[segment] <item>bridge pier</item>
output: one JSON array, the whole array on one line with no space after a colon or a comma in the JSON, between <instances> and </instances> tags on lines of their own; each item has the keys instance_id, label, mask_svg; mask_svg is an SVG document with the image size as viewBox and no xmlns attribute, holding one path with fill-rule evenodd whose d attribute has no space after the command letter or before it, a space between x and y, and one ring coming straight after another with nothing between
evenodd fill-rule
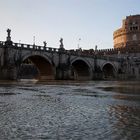
<instances>
[{"instance_id":1,"label":"bridge pier","mask_svg":"<svg viewBox=\"0 0 140 140\"><path fill-rule=\"evenodd\" d=\"M72 71L72 70L70 66L65 64L63 64L59 65L56 69L56 78L55 76L56 80L72 80L73 78L72 77L72 73L71 75Z\"/></svg>"},{"instance_id":2,"label":"bridge pier","mask_svg":"<svg viewBox=\"0 0 140 140\"><path fill-rule=\"evenodd\" d=\"M0 70L0 79L3 80L17 80L18 76L17 78L17 72L18 74L17 69L16 67L2 67Z\"/></svg>"}]
</instances>

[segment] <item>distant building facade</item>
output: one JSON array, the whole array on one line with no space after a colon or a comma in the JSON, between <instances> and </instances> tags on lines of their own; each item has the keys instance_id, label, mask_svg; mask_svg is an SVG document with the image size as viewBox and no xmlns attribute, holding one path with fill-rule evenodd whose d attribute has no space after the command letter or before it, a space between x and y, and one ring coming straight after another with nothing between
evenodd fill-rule
<instances>
[{"instance_id":1,"label":"distant building facade","mask_svg":"<svg viewBox=\"0 0 140 140\"><path fill-rule=\"evenodd\" d=\"M134 47L132 46L137 47L135 46L140 47L140 15L129 15L131 16L127 16L126 19L123 20L123 23L121 28L117 30L113 33L114 47L115 48L119 48L132 47Z\"/></svg>"}]
</instances>

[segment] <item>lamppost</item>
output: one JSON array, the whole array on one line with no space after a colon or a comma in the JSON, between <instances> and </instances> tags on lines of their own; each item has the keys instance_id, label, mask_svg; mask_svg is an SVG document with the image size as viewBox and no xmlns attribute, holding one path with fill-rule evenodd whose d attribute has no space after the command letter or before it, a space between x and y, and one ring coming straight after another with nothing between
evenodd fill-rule
<instances>
[{"instance_id":1,"label":"lamppost","mask_svg":"<svg viewBox=\"0 0 140 140\"><path fill-rule=\"evenodd\" d=\"M35 36L33 36L33 45L35 45Z\"/></svg>"},{"instance_id":2,"label":"lamppost","mask_svg":"<svg viewBox=\"0 0 140 140\"><path fill-rule=\"evenodd\" d=\"M79 38L78 41L78 46L77 44L79 50L80 48L80 44L81 38Z\"/></svg>"}]
</instances>

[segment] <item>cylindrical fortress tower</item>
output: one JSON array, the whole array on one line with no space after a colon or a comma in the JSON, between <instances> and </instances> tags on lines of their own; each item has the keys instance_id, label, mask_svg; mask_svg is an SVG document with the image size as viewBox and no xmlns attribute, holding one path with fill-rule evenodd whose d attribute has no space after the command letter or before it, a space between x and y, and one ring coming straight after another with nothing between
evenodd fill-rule
<instances>
[{"instance_id":1,"label":"cylindrical fortress tower","mask_svg":"<svg viewBox=\"0 0 140 140\"><path fill-rule=\"evenodd\" d=\"M121 28L117 30L113 33L114 47L114 48L129 47L129 46L140 47L140 15L129 15L131 16L127 16L126 19L123 20L123 24Z\"/></svg>"}]
</instances>

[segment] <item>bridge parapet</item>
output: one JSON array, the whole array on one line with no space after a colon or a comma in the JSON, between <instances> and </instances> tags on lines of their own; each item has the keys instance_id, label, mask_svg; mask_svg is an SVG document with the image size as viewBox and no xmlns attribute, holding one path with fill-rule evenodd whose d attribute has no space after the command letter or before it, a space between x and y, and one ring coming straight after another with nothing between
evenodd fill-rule
<instances>
[{"instance_id":1,"label":"bridge parapet","mask_svg":"<svg viewBox=\"0 0 140 140\"><path fill-rule=\"evenodd\" d=\"M39 51L46 52L50 52L55 53L53 52L60 53L68 55L72 55L81 57L85 57L92 58L101 59L113 61L119 61L118 58L113 57L108 55L107 56L104 54L112 54L113 51L114 53L114 49L96 50L98 51L92 50L94 49L86 50L79 49L73 50L75 49L71 50L66 50L64 49L62 50L58 48L47 47L43 46L35 45L26 44L18 43L12 43L12 47L11 45L6 47L11 47L17 49L30 50ZM5 47L6 45L7 44L3 41L0 41L0 47ZM119 48L115 49L118 50L118 49ZM116 51L115 51L116 53L118 52ZM106 52L108 53L105 53Z\"/></svg>"},{"instance_id":2,"label":"bridge parapet","mask_svg":"<svg viewBox=\"0 0 140 140\"><path fill-rule=\"evenodd\" d=\"M0 45L3 46L5 45L5 42L4 41L0 41Z\"/></svg>"},{"instance_id":3,"label":"bridge parapet","mask_svg":"<svg viewBox=\"0 0 140 140\"><path fill-rule=\"evenodd\" d=\"M26 44L18 43L13 43L12 46L14 48L27 49L33 50L44 51L54 52L58 52L60 50L57 48L47 47L35 45ZM0 43L1 47L5 47L6 45L4 41L0 41ZM9 47L11 47L10 45Z\"/></svg>"},{"instance_id":4,"label":"bridge parapet","mask_svg":"<svg viewBox=\"0 0 140 140\"><path fill-rule=\"evenodd\" d=\"M115 48L107 49L97 50L97 54L100 55L110 55L117 54L122 53L120 54L133 53L140 53L140 47L136 46L128 46L130 47L120 48Z\"/></svg>"},{"instance_id":5,"label":"bridge parapet","mask_svg":"<svg viewBox=\"0 0 140 140\"><path fill-rule=\"evenodd\" d=\"M94 58L107 60L114 61L120 61L120 60L116 55L116 57L111 55L115 55L114 54L119 56L119 54L136 53L140 52L140 47L134 47L136 46L121 48L114 48L108 49L96 50L92 49L86 50L79 49L73 50L75 49L71 50L64 50L66 49L60 50L59 48L55 48L43 46L35 45L26 44L18 43L12 43L12 46L11 45L7 47L11 47L18 49L25 49L38 51L49 52L63 53L63 54L79 56L84 57ZM0 47L5 47L7 45L6 42L2 41L0 41Z\"/></svg>"},{"instance_id":6,"label":"bridge parapet","mask_svg":"<svg viewBox=\"0 0 140 140\"><path fill-rule=\"evenodd\" d=\"M58 50L58 48L47 47L43 46L35 45L25 44L17 43L13 43L13 47L27 49L40 50L46 51L50 51L57 52Z\"/></svg>"}]
</instances>

